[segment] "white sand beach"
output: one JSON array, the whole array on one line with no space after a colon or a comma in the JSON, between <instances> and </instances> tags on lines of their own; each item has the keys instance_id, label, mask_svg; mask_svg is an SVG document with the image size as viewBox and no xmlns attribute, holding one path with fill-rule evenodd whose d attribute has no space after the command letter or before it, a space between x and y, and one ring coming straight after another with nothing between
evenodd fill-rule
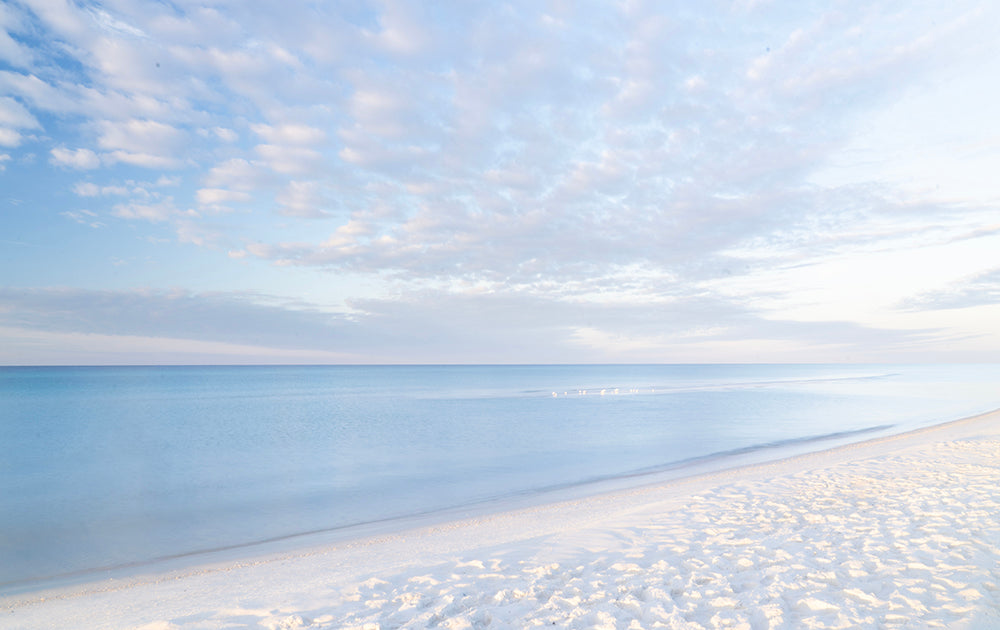
<instances>
[{"instance_id":1,"label":"white sand beach","mask_svg":"<svg viewBox=\"0 0 1000 630\"><path fill-rule=\"evenodd\" d=\"M936 427L779 461L580 499L428 526L376 537L173 572L102 581L0 599L1 628L142 628L146 630L248 628L522 628L540 626L567 628L1000 628L1000 411Z\"/></svg>"}]
</instances>

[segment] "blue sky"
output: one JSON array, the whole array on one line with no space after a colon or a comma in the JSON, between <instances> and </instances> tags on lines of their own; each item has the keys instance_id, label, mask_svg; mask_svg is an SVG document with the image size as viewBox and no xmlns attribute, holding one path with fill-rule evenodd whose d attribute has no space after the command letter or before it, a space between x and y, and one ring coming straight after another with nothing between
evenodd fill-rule
<instances>
[{"instance_id":1,"label":"blue sky","mask_svg":"<svg viewBox=\"0 0 1000 630\"><path fill-rule=\"evenodd\" d=\"M525 362L994 361L1000 352L1000 81L1000 5L990 2L509 2L187 2L16 0L0 5L0 364Z\"/></svg>"}]
</instances>

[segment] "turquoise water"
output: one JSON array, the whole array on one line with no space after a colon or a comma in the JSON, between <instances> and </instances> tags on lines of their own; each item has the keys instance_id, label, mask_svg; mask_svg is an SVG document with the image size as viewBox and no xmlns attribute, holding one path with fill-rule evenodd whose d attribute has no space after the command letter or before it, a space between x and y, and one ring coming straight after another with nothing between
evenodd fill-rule
<instances>
[{"instance_id":1,"label":"turquoise water","mask_svg":"<svg viewBox=\"0 0 1000 630\"><path fill-rule=\"evenodd\" d=\"M20 589L47 578L99 571L189 554L193 564L201 552L465 506L503 505L503 500L570 488L583 493L597 481L622 480L637 484L669 471L678 475L695 462L723 467L739 456L775 457L952 420L1000 407L1000 366L687 365L641 366L107 367L0 368L0 588Z\"/></svg>"}]
</instances>

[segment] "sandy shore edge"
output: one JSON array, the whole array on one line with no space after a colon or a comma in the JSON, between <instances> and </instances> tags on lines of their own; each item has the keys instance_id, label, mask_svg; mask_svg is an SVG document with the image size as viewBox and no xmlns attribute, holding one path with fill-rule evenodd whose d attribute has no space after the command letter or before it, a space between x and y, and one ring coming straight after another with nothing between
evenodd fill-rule
<instances>
[{"instance_id":1,"label":"sandy shore edge","mask_svg":"<svg viewBox=\"0 0 1000 630\"><path fill-rule=\"evenodd\" d=\"M1000 628L1000 411L806 455L579 499L427 526L402 532L280 554L122 580L105 580L0 600L0 628L82 627L162 629L189 628L516 628L544 625L572 628L802 628L899 627Z\"/></svg>"}]
</instances>

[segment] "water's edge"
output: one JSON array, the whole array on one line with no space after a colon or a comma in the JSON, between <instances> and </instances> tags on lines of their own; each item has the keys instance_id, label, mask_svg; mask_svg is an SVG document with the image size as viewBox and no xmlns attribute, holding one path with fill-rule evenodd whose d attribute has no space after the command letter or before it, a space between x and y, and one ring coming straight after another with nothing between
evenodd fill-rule
<instances>
[{"instance_id":1,"label":"water's edge","mask_svg":"<svg viewBox=\"0 0 1000 630\"><path fill-rule=\"evenodd\" d=\"M895 425L878 425L861 429L790 439L680 460L656 467L500 495L466 503L397 516L347 524L139 560L132 562L83 569L19 581L0 583L0 596L23 595L41 591L106 580L122 580L138 575L154 575L223 562L238 561L379 535L391 535L424 526L588 497L785 459L835 449L843 446L915 432L964 420L964 418L947 420L931 427L912 428Z\"/></svg>"}]
</instances>

